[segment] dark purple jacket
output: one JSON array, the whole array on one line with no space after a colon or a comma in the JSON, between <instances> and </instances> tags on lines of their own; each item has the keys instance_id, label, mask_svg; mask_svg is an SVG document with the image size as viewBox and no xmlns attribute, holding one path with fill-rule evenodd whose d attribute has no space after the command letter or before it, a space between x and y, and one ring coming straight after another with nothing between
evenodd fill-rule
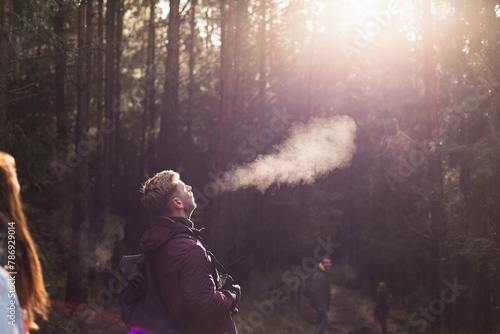
<instances>
[{"instance_id":1,"label":"dark purple jacket","mask_svg":"<svg viewBox=\"0 0 500 334\"><path fill-rule=\"evenodd\" d=\"M192 222L184 218L172 217L173 222L166 218L155 217L150 228L142 236L139 247L140 252L152 254L160 290L164 304L178 326L184 334L238 334L231 311L234 306L235 301L228 291L217 289L220 284L219 279L215 273L211 257L207 255L206 250L200 241L187 238L178 238L165 242L179 233L190 233L201 239L201 231L192 227Z\"/></svg>"}]
</instances>

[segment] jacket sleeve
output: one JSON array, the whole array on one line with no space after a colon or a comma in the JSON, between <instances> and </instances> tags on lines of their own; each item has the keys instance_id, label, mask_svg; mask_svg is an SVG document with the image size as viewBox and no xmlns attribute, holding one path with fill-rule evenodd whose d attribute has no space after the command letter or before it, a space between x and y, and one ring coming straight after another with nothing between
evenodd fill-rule
<instances>
[{"instance_id":1,"label":"jacket sleeve","mask_svg":"<svg viewBox=\"0 0 500 334\"><path fill-rule=\"evenodd\" d=\"M180 291L185 300L188 307L196 317L211 319L217 318L228 314L232 307L235 301L229 291L223 290L217 290L214 278L212 275L212 264L203 247L191 240L185 241L193 243L193 247L188 247L185 251L181 253L181 264L178 270L178 279Z\"/></svg>"}]
</instances>

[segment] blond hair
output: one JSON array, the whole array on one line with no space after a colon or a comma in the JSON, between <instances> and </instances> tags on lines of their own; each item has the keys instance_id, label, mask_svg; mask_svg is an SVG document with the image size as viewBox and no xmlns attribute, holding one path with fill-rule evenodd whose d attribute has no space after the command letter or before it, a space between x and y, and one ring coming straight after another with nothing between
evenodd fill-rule
<instances>
[{"instance_id":1,"label":"blond hair","mask_svg":"<svg viewBox=\"0 0 500 334\"><path fill-rule=\"evenodd\" d=\"M30 234L22 208L22 204L19 191L17 187L18 183L17 178L14 158L9 154L0 151L0 217L3 222L4 234L7 229L7 224L12 223L15 228L16 242L16 252L15 271L17 271L16 284L16 292L19 298L20 306L26 311L27 315L25 322L30 329L37 329L38 327L34 321L35 313L41 315L45 320L47 317L47 310L49 302L48 296L44 284L41 266L37 252L37 247Z\"/></svg>"},{"instance_id":2,"label":"blond hair","mask_svg":"<svg viewBox=\"0 0 500 334\"><path fill-rule=\"evenodd\" d=\"M177 187L179 179L179 174L171 170L167 170L158 173L144 182L141 188L142 197L141 201L142 205L152 212L154 214L162 214L169 213L171 209L170 205L170 201L175 194L177 193L178 189Z\"/></svg>"}]
</instances>

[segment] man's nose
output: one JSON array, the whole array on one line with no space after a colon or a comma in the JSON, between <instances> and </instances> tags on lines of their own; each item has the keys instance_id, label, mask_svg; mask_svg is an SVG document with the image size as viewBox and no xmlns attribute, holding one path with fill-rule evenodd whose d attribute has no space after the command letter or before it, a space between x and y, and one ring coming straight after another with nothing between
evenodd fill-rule
<instances>
[{"instance_id":1,"label":"man's nose","mask_svg":"<svg viewBox=\"0 0 500 334\"><path fill-rule=\"evenodd\" d=\"M192 190L192 187L188 185L186 185L187 190L190 191Z\"/></svg>"}]
</instances>

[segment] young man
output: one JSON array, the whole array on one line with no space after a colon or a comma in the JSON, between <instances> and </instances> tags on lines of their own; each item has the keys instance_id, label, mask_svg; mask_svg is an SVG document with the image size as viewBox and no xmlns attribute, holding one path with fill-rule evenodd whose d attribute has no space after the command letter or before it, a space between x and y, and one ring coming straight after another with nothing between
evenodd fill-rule
<instances>
[{"instance_id":1,"label":"young man","mask_svg":"<svg viewBox=\"0 0 500 334\"><path fill-rule=\"evenodd\" d=\"M161 172L146 181L142 187L142 198L141 203L152 213L152 221L151 226L142 236L139 247L141 252L152 254L154 266L164 304L178 327L185 334L238 334L233 318L233 313L239 300L240 291L239 286L233 285L227 289L222 289L213 258L208 254L201 241L201 230L195 229L190 217L196 206L191 187L185 184L179 178L179 174L170 170ZM188 233L192 238L182 237L171 239L181 233Z\"/></svg>"},{"instance_id":2,"label":"young man","mask_svg":"<svg viewBox=\"0 0 500 334\"><path fill-rule=\"evenodd\" d=\"M311 279L311 306L316 310L317 316L317 327L314 334L323 334L327 328L330 322L329 310L330 302L330 282L329 275L332 265L331 258L324 258L319 264Z\"/></svg>"}]
</instances>

